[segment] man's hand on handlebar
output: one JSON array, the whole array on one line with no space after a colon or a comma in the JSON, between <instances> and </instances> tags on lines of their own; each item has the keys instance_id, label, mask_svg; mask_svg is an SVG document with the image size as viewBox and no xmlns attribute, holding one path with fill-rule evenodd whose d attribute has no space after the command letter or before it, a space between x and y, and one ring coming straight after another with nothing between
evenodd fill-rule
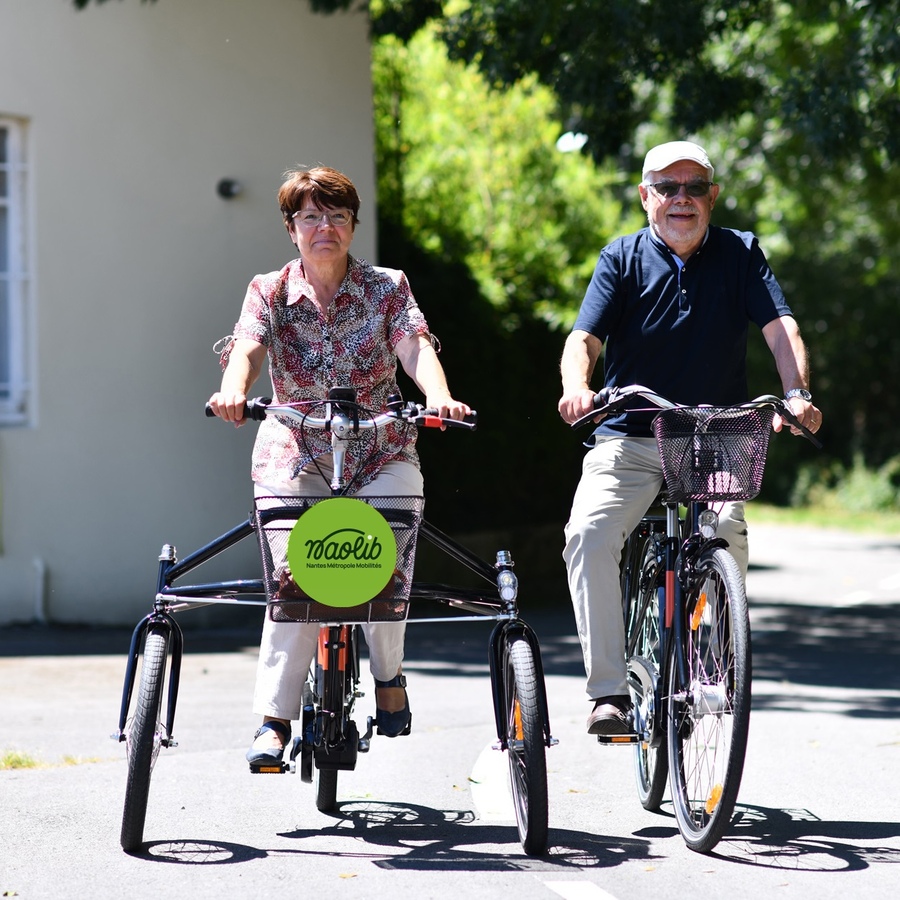
<instances>
[{"instance_id":1,"label":"man's hand on handlebar","mask_svg":"<svg viewBox=\"0 0 900 900\"><path fill-rule=\"evenodd\" d=\"M213 394L210 398L207 405L212 414L226 421L233 422L237 428L245 424L245 417L246 396L241 392L226 393L221 391Z\"/></svg>"},{"instance_id":2,"label":"man's hand on handlebar","mask_svg":"<svg viewBox=\"0 0 900 900\"><path fill-rule=\"evenodd\" d=\"M558 409L561 416L567 424L573 424L596 408L595 392L587 387L563 395L558 404ZM599 421L604 417L599 415L595 421Z\"/></svg>"},{"instance_id":3,"label":"man's hand on handlebar","mask_svg":"<svg viewBox=\"0 0 900 900\"><path fill-rule=\"evenodd\" d=\"M820 429L822 422L822 412L811 403L799 397L791 397L786 403L801 424L811 433L815 433ZM773 420L773 430L779 432L785 424L784 418L776 414ZM791 434L800 435L803 434L796 426L790 425Z\"/></svg>"}]
</instances>

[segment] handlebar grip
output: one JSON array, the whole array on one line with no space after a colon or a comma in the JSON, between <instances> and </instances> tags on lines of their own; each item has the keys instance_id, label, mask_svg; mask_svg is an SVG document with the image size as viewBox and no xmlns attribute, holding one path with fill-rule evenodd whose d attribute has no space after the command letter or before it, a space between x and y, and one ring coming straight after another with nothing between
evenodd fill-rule
<instances>
[{"instance_id":1,"label":"handlebar grip","mask_svg":"<svg viewBox=\"0 0 900 900\"><path fill-rule=\"evenodd\" d=\"M475 430L477 426L477 411L473 411L470 413L465 415L462 420L445 419L444 423L451 427L461 427L468 428L471 430Z\"/></svg>"},{"instance_id":2,"label":"handlebar grip","mask_svg":"<svg viewBox=\"0 0 900 900\"><path fill-rule=\"evenodd\" d=\"M613 387L605 387L595 394L593 400L593 405L595 409L599 408L608 404L613 391Z\"/></svg>"},{"instance_id":3,"label":"handlebar grip","mask_svg":"<svg viewBox=\"0 0 900 900\"><path fill-rule=\"evenodd\" d=\"M443 427L441 426L466 428L470 430L475 430L477 426L477 411L466 414L462 420L458 420L440 417L437 410L433 408L426 408L421 411L422 420L418 423L426 427Z\"/></svg>"},{"instance_id":4,"label":"handlebar grip","mask_svg":"<svg viewBox=\"0 0 900 900\"><path fill-rule=\"evenodd\" d=\"M595 412L602 409L601 417L608 415L612 412L622 407L627 401L628 397L618 397L611 402L615 389L608 386L602 389L593 396L593 410L582 416L570 425L573 430L581 427L589 423L596 424L598 417Z\"/></svg>"},{"instance_id":5,"label":"handlebar grip","mask_svg":"<svg viewBox=\"0 0 900 900\"><path fill-rule=\"evenodd\" d=\"M814 433L801 424L787 403L783 401L779 401L780 408L778 412L785 421L790 425L799 429L802 435L814 445L819 450L823 449L823 445Z\"/></svg>"},{"instance_id":6,"label":"handlebar grip","mask_svg":"<svg viewBox=\"0 0 900 900\"><path fill-rule=\"evenodd\" d=\"M272 402L271 398L263 397L258 397L250 400L245 404L245 412L244 419L248 418L254 421L262 421L266 419L267 413L267 408Z\"/></svg>"},{"instance_id":7,"label":"handlebar grip","mask_svg":"<svg viewBox=\"0 0 900 900\"><path fill-rule=\"evenodd\" d=\"M261 397L250 399L246 402L244 411L243 420L250 419L254 421L265 421L267 406L272 403L271 398ZM208 418L216 417L209 403L205 403L205 416Z\"/></svg>"}]
</instances>

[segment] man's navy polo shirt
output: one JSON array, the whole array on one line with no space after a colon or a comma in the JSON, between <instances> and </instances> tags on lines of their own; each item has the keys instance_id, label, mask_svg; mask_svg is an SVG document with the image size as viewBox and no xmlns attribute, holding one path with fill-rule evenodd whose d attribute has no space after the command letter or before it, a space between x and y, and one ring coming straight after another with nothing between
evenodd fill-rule
<instances>
[{"instance_id":1,"label":"man's navy polo shirt","mask_svg":"<svg viewBox=\"0 0 900 900\"><path fill-rule=\"evenodd\" d=\"M776 318L792 313L753 233L710 226L705 244L684 264L647 228L616 240L603 249L573 328L591 333L605 344L605 384L611 386L641 384L678 403L723 405L747 401L746 353L749 321L761 328ZM653 412L629 412L603 421L596 433L649 436ZM647 407L647 402L636 400L636 405Z\"/></svg>"}]
</instances>

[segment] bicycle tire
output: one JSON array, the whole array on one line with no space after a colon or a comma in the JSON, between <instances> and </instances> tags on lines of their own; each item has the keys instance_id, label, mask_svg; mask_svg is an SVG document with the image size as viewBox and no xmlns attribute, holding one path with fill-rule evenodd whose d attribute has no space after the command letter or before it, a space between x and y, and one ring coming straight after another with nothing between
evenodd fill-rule
<instances>
[{"instance_id":1,"label":"bicycle tire","mask_svg":"<svg viewBox=\"0 0 900 900\"><path fill-rule=\"evenodd\" d=\"M315 737L315 709L314 686L314 673L307 677L309 678L303 687L301 703L302 707L300 723L301 742L298 754L299 763L298 768L301 779L305 783L313 783L313 749Z\"/></svg>"},{"instance_id":2,"label":"bicycle tire","mask_svg":"<svg viewBox=\"0 0 900 900\"><path fill-rule=\"evenodd\" d=\"M168 644L168 630L164 625L150 624L145 639L134 714L126 734L128 770L120 840L123 850L131 853L142 845L148 801L151 775L162 743L164 732L160 717Z\"/></svg>"},{"instance_id":3,"label":"bicycle tire","mask_svg":"<svg viewBox=\"0 0 900 900\"><path fill-rule=\"evenodd\" d=\"M507 730L507 750L512 797L520 840L526 855L537 856L546 853L548 830L548 800L544 729L540 708L537 670L531 645L523 635L513 635L504 641L504 693Z\"/></svg>"},{"instance_id":4,"label":"bicycle tire","mask_svg":"<svg viewBox=\"0 0 900 900\"><path fill-rule=\"evenodd\" d=\"M319 692L320 710L317 717L316 742L317 749L338 744L345 736L354 700L353 680L358 669L358 638L355 624L333 630L330 639L340 638L340 642L345 643L344 656L345 660L344 667L338 664L338 659L341 654L330 651L330 664L327 670L318 665L316 684ZM314 759L315 804L319 812L331 812L336 808L338 769L318 766ZM340 714L336 718L333 714L339 710Z\"/></svg>"},{"instance_id":5,"label":"bicycle tire","mask_svg":"<svg viewBox=\"0 0 900 900\"><path fill-rule=\"evenodd\" d=\"M315 771L316 803L316 808L321 812L333 812L336 806L338 774L338 769L320 768L316 766Z\"/></svg>"},{"instance_id":6,"label":"bicycle tire","mask_svg":"<svg viewBox=\"0 0 900 900\"><path fill-rule=\"evenodd\" d=\"M632 580L633 587L626 610L627 681L638 725L645 738L634 745L633 753L636 787L641 807L650 811L659 811L668 779L668 759L662 736L665 725L665 709L657 709L658 685L662 670L660 625L658 593L661 571L660 535L651 533L644 540L639 555L639 577Z\"/></svg>"},{"instance_id":7,"label":"bicycle tire","mask_svg":"<svg viewBox=\"0 0 900 900\"><path fill-rule=\"evenodd\" d=\"M685 600L685 648L689 685L680 687L674 658L669 668L668 690L668 748L672 799L679 829L688 848L706 854L719 842L730 824L740 786L747 743L750 711L751 655L748 610L743 582L736 562L728 551L718 548L704 553L697 564L699 579Z\"/></svg>"}]
</instances>

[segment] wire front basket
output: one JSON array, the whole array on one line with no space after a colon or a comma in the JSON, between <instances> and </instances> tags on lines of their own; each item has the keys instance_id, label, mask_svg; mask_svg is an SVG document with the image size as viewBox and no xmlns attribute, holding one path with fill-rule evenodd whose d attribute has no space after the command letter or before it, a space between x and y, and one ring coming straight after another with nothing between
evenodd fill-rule
<instances>
[{"instance_id":1,"label":"wire front basket","mask_svg":"<svg viewBox=\"0 0 900 900\"><path fill-rule=\"evenodd\" d=\"M680 502L692 500L709 502L748 500L757 496L761 488L774 411L770 408L754 408L682 407L661 411L654 419L652 425L658 444L669 499Z\"/></svg>"},{"instance_id":2,"label":"wire front basket","mask_svg":"<svg viewBox=\"0 0 900 900\"><path fill-rule=\"evenodd\" d=\"M256 497L254 514L261 554L269 617L276 622L384 622L406 620L408 613L409 595L413 577L417 537L424 506L424 498L415 496L375 497L353 497L377 509L390 525L397 542L397 558L395 570L388 583L378 596L365 603L350 607L334 607L317 602L304 593L291 577L287 561L288 539L297 519L314 505L330 498L282 497Z\"/></svg>"}]
</instances>

